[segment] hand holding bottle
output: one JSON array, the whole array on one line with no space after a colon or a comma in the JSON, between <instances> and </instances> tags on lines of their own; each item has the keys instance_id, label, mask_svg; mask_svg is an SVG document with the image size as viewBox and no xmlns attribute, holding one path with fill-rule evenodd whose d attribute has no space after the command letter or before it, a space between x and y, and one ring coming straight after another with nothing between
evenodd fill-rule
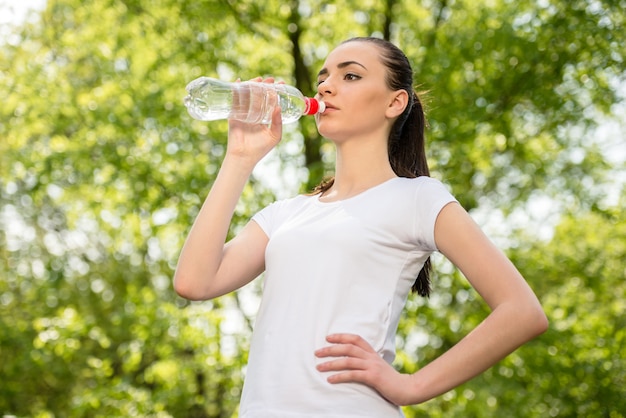
<instances>
[{"instance_id":1,"label":"hand holding bottle","mask_svg":"<svg viewBox=\"0 0 626 418\"><path fill-rule=\"evenodd\" d=\"M268 94L263 103L254 100L254 94L248 90L244 90L238 94L233 95L233 107L239 106L243 103L251 108L265 106L269 106L271 110L271 120L269 124L264 122L258 123L249 123L234 119L229 119L229 126L227 150L226 156L241 159L249 166L250 170L270 151L280 142L282 135L282 128L281 109L279 103L278 96L275 91ZM261 76L249 81L260 82L271 84L275 83L273 78L261 79Z\"/></svg>"}]
</instances>

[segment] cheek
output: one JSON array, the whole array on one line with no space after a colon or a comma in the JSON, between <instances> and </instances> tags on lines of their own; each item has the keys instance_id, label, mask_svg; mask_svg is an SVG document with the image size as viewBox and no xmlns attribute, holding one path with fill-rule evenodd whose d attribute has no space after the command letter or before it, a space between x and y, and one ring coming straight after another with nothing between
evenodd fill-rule
<instances>
[{"instance_id":1,"label":"cheek","mask_svg":"<svg viewBox=\"0 0 626 418\"><path fill-rule=\"evenodd\" d=\"M388 98L387 94L383 94L382 92L374 91L369 94L366 94L361 97L360 102L362 105L363 111L373 115L379 114L382 116L384 115L388 107L388 103L387 102Z\"/></svg>"},{"instance_id":2,"label":"cheek","mask_svg":"<svg viewBox=\"0 0 626 418\"><path fill-rule=\"evenodd\" d=\"M361 108L359 115L354 115L357 117L364 123L369 125L374 124L382 123L386 118L386 113L387 107L386 105L379 96L370 98Z\"/></svg>"}]
</instances>

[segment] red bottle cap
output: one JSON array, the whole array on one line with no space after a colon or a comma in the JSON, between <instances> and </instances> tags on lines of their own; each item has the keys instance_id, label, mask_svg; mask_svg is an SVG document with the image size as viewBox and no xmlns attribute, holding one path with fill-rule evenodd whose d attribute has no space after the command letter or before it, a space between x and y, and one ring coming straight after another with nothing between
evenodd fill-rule
<instances>
[{"instance_id":1,"label":"red bottle cap","mask_svg":"<svg viewBox=\"0 0 626 418\"><path fill-rule=\"evenodd\" d=\"M311 98L305 97L306 108L305 115L314 115L319 112L322 113L325 109L325 107L323 103L314 98Z\"/></svg>"}]
</instances>

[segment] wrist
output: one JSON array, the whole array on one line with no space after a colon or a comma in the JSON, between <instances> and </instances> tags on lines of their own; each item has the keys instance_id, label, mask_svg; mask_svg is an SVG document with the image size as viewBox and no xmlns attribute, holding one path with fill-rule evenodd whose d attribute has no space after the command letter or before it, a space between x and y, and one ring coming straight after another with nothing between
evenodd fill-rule
<instances>
[{"instance_id":1,"label":"wrist","mask_svg":"<svg viewBox=\"0 0 626 418\"><path fill-rule=\"evenodd\" d=\"M433 396L428 396L428 391L423 379L420 379L418 371L416 373L404 375L406 376L405 387L404 385L405 390L404 395L401 401L400 406L414 405L420 404L429 400Z\"/></svg>"},{"instance_id":2,"label":"wrist","mask_svg":"<svg viewBox=\"0 0 626 418\"><path fill-rule=\"evenodd\" d=\"M221 171L227 170L231 170L238 174L247 178L251 175L258 161L248 156L231 153L227 152L221 166Z\"/></svg>"}]
</instances>

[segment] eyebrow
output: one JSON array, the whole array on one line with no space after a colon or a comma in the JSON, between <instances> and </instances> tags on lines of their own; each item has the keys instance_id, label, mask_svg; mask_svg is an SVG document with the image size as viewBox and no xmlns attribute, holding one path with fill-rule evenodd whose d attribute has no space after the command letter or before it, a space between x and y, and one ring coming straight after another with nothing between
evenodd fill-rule
<instances>
[{"instance_id":1,"label":"eyebrow","mask_svg":"<svg viewBox=\"0 0 626 418\"><path fill-rule=\"evenodd\" d=\"M347 67L351 65L357 65L361 67L366 70L368 69L362 64L356 61L346 61L338 64L337 67L339 69ZM318 77L322 75L328 74L328 72L329 72L327 68L323 68L318 72Z\"/></svg>"}]
</instances>

